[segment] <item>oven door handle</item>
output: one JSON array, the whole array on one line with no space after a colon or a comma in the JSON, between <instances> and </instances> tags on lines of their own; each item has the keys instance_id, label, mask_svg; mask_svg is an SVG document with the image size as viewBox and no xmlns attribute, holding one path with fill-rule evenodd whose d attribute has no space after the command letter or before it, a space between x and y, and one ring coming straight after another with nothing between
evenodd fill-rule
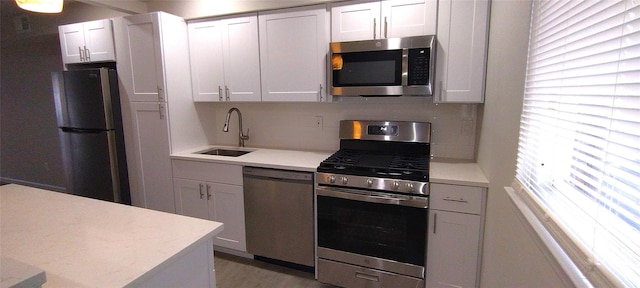
<instances>
[{"instance_id":1,"label":"oven door handle","mask_svg":"<svg viewBox=\"0 0 640 288\"><path fill-rule=\"evenodd\" d=\"M365 192L349 189L344 189L338 190L325 187L319 187L315 190L317 195L352 200L374 203L387 204L412 207L424 209L428 209L428 197L419 197L398 195L370 192ZM349 192L342 192L347 191Z\"/></svg>"}]
</instances>

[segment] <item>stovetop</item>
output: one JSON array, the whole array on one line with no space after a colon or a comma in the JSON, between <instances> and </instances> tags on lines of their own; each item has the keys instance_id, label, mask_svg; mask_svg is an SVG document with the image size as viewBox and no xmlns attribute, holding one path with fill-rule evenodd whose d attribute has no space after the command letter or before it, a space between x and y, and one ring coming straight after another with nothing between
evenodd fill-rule
<instances>
[{"instance_id":1,"label":"stovetop","mask_svg":"<svg viewBox=\"0 0 640 288\"><path fill-rule=\"evenodd\" d=\"M428 182L429 178L429 166L430 154L407 153L376 151L368 151L348 149L341 149L322 162L317 169L318 172L363 176L386 178Z\"/></svg>"}]
</instances>

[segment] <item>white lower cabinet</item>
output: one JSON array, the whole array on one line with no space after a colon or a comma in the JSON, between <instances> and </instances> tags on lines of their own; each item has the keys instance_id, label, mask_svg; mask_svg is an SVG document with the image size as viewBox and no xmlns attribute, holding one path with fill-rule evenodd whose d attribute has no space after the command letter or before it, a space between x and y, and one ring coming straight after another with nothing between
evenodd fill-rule
<instances>
[{"instance_id":1,"label":"white lower cabinet","mask_svg":"<svg viewBox=\"0 0 640 288\"><path fill-rule=\"evenodd\" d=\"M431 183L427 260L426 287L479 287L479 274L481 259L481 253L486 193L486 189L481 187L450 185Z\"/></svg>"},{"instance_id":2,"label":"white lower cabinet","mask_svg":"<svg viewBox=\"0 0 640 288\"><path fill-rule=\"evenodd\" d=\"M130 102L129 106L131 110L131 128L134 135L133 142L129 147L128 161L132 189L131 198L134 206L167 212L175 214L175 207L172 188L172 179L166 176L171 175L171 161L168 155L171 153L167 105L163 103L141 102Z\"/></svg>"},{"instance_id":3,"label":"white lower cabinet","mask_svg":"<svg viewBox=\"0 0 640 288\"><path fill-rule=\"evenodd\" d=\"M215 238L213 243L218 246L236 250L246 252L245 220L244 215L244 201L242 181L242 166L182 160L172 160L174 179L174 194L177 214L211 220L224 223L224 228Z\"/></svg>"}]
</instances>

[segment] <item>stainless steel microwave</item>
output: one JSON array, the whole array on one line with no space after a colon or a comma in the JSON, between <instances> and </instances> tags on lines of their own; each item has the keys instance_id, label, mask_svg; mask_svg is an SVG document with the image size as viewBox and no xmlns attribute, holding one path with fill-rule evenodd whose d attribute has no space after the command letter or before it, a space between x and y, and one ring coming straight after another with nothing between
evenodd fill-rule
<instances>
[{"instance_id":1,"label":"stainless steel microwave","mask_svg":"<svg viewBox=\"0 0 640 288\"><path fill-rule=\"evenodd\" d=\"M329 66L330 76L331 94L335 96L399 96L403 95L422 96L431 96L433 88L435 57L435 35L409 37L345 42L330 42L330 62Z\"/></svg>"}]
</instances>

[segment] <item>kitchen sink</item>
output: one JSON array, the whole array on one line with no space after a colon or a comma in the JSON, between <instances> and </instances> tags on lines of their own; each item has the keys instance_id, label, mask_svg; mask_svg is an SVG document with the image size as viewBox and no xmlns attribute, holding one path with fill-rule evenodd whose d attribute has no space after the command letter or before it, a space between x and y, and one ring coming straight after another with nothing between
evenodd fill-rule
<instances>
[{"instance_id":1,"label":"kitchen sink","mask_svg":"<svg viewBox=\"0 0 640 288\"><path fill-rule=\"evenodd\" d=\"M253 151L249 151L235 150L227 149L216 148L214 149L207 150L197 153L200 154L210 155L223 156L236 157L244 155Z\"/></svg>"}]
</instances>

